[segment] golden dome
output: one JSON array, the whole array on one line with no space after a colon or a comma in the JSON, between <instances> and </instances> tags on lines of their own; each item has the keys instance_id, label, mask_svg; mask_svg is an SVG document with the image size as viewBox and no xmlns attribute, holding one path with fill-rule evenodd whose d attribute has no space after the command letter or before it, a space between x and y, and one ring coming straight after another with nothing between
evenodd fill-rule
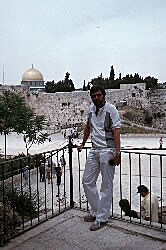
<instances>
[{"instance_id":1,"label":"golden dome","mask_svg":"<svg viewBox=\"0 0 166 250\"><path fill-rule=\"evenodd\" d=\"M32 68L28 69L30 70L25 71L23 75L22 76L22 81L43 81L43 76L40 71L34 68L33 68L33 64L32 67Z\"/></svg>"}]
</instances>

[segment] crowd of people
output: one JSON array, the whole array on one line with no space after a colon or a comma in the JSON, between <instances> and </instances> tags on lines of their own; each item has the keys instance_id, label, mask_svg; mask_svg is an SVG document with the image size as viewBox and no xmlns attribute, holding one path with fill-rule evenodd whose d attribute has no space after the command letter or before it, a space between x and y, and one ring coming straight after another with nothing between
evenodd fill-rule
<instances>
[{"instance_id":1,"label":"crowd of people","mask_svg":"<svg viewBox=\"0 0 166 250\"><path fill-rule=\"evenodd\" d=\"M57 165L53 160L51 164L51 159L48 159L48 163L47 164L43 161L40 162L39 171L39 176L40 182L42 182L49 181L46 183L51 184L52 177L53 178L57 178L58 193L57 195L59 198L60 191L61 179L63 171L66 165L66 161L64 155L62 155L57 163ZM28 165L24 168L23 173L24 181L24 185L26 186L28 185L29 175L29 169Z\"/></svg>"},{"instance_id":2,"label":"crowd of people","mask_svg":"<svg viewBox=\"0 0 166 250\"><path fill-rule=\"evenodd\" d=\"M62 155L57 163L57 165L52 159L52 163L50 158L49 160L48 158L48 162L47 164L43 164L45 163L41 161L39 168L40 176L40 182L44 182L47 178L49 184L51 183L51 179L57 177L57 185L60 186L61 182L61 180L62 172L66 165L66 161L64 155ZM52 178L51 177L52 175Z\"/></svg>"}]
</instances>

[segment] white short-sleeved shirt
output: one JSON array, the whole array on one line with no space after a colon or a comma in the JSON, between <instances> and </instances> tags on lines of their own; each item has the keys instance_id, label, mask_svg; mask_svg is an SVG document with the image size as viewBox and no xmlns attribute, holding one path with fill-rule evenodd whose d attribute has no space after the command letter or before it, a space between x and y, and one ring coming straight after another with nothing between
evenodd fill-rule
<instances>
[{"instance_id":1,"label":"white short-sleeved shirt","mask_svg":"<svg viewBox=\"0 0 166 250\"><path fill-rule=\"evenodd\" d=\"M118 128L120 128L120 120L119 113L115 106L106 102L104 106L100 108L98 113L96 117L96 107L94 104L90 106L88 115L88 119L87 124L89 125L91 134L92 146L92 147L97 148L115 148L115 146L113 134L113 129Z\"/></svg>"},{"instance_id":2,"label":"white short-sleeved shirt","mask_svg":"<svg viewBox=\"0 0 166 250\"><path fill-rule=\"evenodd\" d=\"M157 197L155 194L151 194L151 221L156 222L158 222L158 211L159 205ZM146 217L150 217L150 192L147 196L146 195L142 201L141 208L141 215L143 219Z\"/></svg>"}]
</instances>

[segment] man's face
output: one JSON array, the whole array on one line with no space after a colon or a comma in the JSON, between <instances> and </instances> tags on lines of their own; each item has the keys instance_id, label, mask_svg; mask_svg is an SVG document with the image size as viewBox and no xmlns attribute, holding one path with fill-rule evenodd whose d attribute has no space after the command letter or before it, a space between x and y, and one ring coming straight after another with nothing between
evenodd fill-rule
<instances>
[{"instance_id":1,"label":"man's face","mask_svg":"<svg viewBox=\"0 0 166 250\"><path fill-rule=\"evenodd\" d=\"M96 107L102 107L103 106L105 102L105 98L101 92L102 91L97 91L93 93L92 94L91 98L93 102Z\"/></svg>"},{"instance_id":2,"label":"man's face","mask_svg":"<svg viewBox=\"0 0 166 250\"><path fill-rule=\"evenodd\" d=\"M143 192L140 193L142 197L145 197L147 193Z\"/></svg>"}]
</instances>

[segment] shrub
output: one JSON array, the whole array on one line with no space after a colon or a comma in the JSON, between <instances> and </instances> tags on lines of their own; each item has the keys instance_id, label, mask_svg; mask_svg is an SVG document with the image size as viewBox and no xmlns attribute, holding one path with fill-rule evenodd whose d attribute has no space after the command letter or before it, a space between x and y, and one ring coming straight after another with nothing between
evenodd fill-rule
<instances>
[{"instance_id":1,"label":"shrub","mask_svg":"<svg viewBox=\"0 0 166 250\"><path fill-rule=\"evenodd\" d=\"M15 186L13 188L11 184L5 183L5 187L3 190L3 186L1 183L0 188L0 235L4 235L7 236L11 235L16 232L15 231L14 229L22 224L22 218L24 218L24 221L28 221L36 217L37 217L38 205L38 199L37 192L31 191L31 196L29 191L21 191L20 188ZM39 208L40 208L42 204L40 200L39 203Z\"/></svg>"}]
</instances>

